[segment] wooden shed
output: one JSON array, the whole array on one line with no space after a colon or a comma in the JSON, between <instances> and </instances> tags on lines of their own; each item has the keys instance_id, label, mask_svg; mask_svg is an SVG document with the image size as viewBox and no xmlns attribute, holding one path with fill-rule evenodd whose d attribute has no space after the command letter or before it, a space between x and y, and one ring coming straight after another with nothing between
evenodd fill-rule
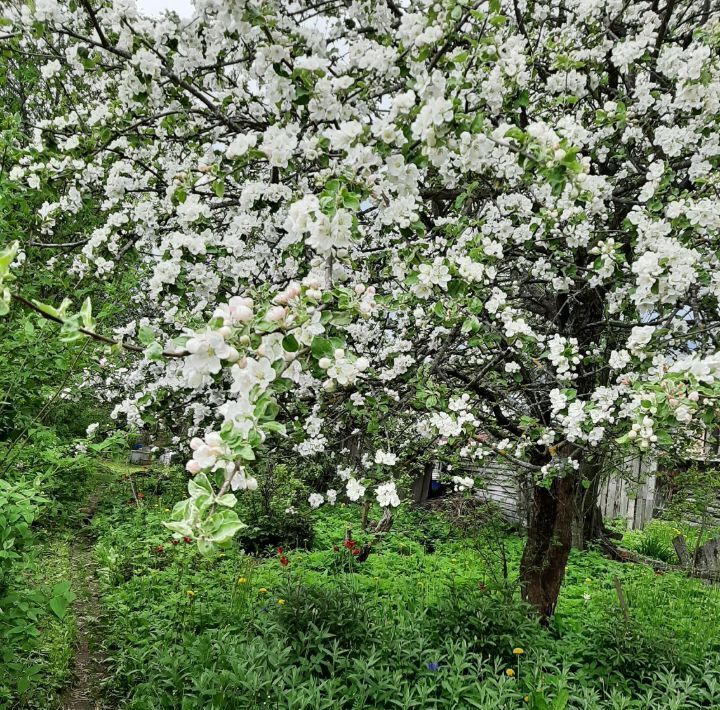
<instances>
[{"instance_id":1,"label":"wooden shed","mask_svg":"<svg viewBox=\"0 0 720 710\"><path fill-rule=\"evenodd\" d=\"M657 461L648 457L637 457L623 462L618 473L609 477L600 487L598 503L605 518L624 518L628 529L641 529L652 519L656 504L656 480ZM459 474L472 476L477 484L475 495L482 500L495 504L504 520L512 524L527 527L529 520L531 497L531 483L527 475L508 464L495 461L465 461L458 470ZM416 502L422 502L433 497L431 480L439 474L439 466L429 467L424 476L420 476L413 485L413 497Z\"/></svg>"}]
</instances>

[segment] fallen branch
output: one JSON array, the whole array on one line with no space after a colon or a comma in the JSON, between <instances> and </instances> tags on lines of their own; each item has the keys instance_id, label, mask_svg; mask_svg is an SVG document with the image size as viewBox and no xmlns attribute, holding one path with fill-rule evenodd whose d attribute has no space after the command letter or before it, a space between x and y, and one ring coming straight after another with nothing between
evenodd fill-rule
<instances>
[{"instance_id":1,"label":"fallen branch","mask_svg":"<svg viewBox=\"0 0 720 710\"><path fill-rule=\"evenodd\" d=\"M643 564L661 572L679 572L691 577L701 579L716 584L720 584L720 572L694 568L687 568L680 565L675 565L651 558L642 555L633 551L618 547L616 549L618 556L613 559L622 562L629 562L637 564Z\"/></svg>"}]
</instances>

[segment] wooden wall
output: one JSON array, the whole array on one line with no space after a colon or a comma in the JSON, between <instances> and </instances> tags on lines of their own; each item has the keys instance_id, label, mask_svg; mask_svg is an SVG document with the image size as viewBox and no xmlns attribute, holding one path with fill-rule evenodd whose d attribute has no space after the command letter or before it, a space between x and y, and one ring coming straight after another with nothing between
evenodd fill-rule
<instances>
[{"instance_id":1,"label":"wooden wall","mask_svg":"<svg viewBox=\"0 0 720 710\"><path fill-rule=\"evenodd\" d=\"M463 466L463 470L476 479L478 486L475 494L482 500L493 502L498 508L503 518L509 522L526 527L528 523L530 492L528 483L525 477L514 468L506 464L495 462L469 462Z\"/></svg>"},{"instance_id":2,"label":"wooden wall","mask_svg":"<svg viewBox=\"0 0 720 710\"><path fill-rule=\"evenodd\" d=\"M628 529L641 529L652 517L655 504L657 462L646 457L632 459L623 463L623 475L612 476L600 486L599 503L604 518L624 518ZM475 477L478 485L476 494L480 499L496 504L503 518L509 522L525 527L528 523L530 496L530 487L527 477L509 465L496 462L467 462L462 466L462 470Z\"/></svg>"}]
</instances>

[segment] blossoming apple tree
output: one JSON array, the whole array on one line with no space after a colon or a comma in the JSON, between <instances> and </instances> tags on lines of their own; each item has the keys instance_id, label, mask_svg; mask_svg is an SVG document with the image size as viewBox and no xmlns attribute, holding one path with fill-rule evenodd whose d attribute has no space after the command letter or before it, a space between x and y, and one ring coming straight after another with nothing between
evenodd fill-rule
<instances>
[{"instance_id":1,"label":"blossoming apple tree","mask_svg":"<svg viewBox=\"0 0 720 710\"><path fill-rule=\"evenodd\" d=\"M39 209L32 245L10 244L0 259L3 311L14 301L62 324L65 339L96 337L124 355L123 396L115 409L133 424L179 400L190 417L189 498L177 504L167 525L179 535L192 535L205 550L228 541L242 524L233 509L238 491L255 486L265 458L283 447L299 458L338 453L338 487L311 495L311 505L375 498L387 509L399 503L396 485L404 468L439 457L504 458L533 482L532 514L521 569L522 593L545 617L553 612L575 528L590 536L597 526L595 493L604 468L620 447L685 448L716 413L720 281L718 176L720 95L720 27L717 10L701 0L623 3L618 0L569 0L565 3L519 0L196 1L192 19L143 17L131 0L15 1L4 5L3 43L13 51L41 58L46 95L36 97L33 129L11 178L32 191L47 183L64 185L63 196ZM52 266L97 281L129 268L137 272L138 290L124 325L111 334L92 318L92 304L47 304L25 299L12 267L19 252L40 263L53 251ZM55 243L54 232L92 203L103 219L69 243ZM339 458L353 436L357 455ZM458 475L457 488L472 484Z\"/></svg>"}]
</instances>

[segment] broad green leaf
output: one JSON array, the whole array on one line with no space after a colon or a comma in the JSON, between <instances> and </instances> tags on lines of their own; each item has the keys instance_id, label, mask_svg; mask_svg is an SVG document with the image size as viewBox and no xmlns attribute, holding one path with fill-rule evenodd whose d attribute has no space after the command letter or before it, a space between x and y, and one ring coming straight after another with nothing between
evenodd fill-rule
<instances>
[{"instance_id":1,"label":"broad green leaf","mask_svg":"<svg viewBox=\"0 0 720 710\"><path fill-rule=\"evenodd\" d=\"M202 495L206 495L213 496L213 489L205 473L200 473L188 482L188 492L192 498L197 498Z\"/></svg>"}]
</instances>

